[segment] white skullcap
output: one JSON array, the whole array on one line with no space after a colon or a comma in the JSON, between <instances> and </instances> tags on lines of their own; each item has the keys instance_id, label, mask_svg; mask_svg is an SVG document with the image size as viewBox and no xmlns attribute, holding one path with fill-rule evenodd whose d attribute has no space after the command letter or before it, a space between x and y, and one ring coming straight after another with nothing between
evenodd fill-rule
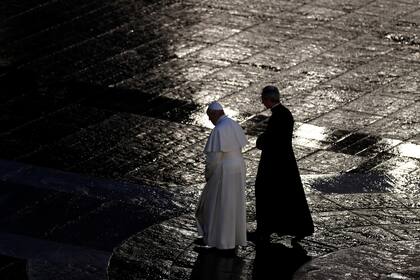
<instances>
[{"instance_id":1,"label":"white skullcap","mask_svg":"<svg viewBox=\"0 0 420 280\"><path fill-rule=\"evenodd\" d=\"M214 110L218 111L219 110L223 110L223 108L221 104L216 101L214 101L210 103L208 107L208 110Z\"/></svg>"}]
</instances>

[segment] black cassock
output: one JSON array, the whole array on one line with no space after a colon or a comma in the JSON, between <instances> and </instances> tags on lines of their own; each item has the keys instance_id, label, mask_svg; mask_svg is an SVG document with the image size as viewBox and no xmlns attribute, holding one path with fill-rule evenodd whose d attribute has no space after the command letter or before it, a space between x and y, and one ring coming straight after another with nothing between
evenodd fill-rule
<instances>
[{"instance_id":1,"label":"black cassock","mask_svg":"<svg viewBox=\"0 0 420 280\"><path fill-rule=\"evenodd\" d=\"M288 109L281 104L272 108L272 115L268 121L268 125L265 131L258 137L256 145L258 149L262 150L255 186L257 225L258 231L270 233L277 233L281 235L308 236L312 234L314 230L312 219L306 199L297 164L292 145L292 140L294 120L292 115Z\"/></svg>"}]
</instances>

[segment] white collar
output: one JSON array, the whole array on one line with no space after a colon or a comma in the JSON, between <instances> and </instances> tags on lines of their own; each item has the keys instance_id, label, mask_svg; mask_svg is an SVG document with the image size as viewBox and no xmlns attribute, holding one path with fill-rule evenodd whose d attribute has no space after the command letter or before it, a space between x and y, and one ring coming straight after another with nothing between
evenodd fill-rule
<instances>
[{"instance_id":1,"label":"white collar","mask_svg":"<svg viewBox=\"0 0 420 280\"><path fill-rule=\"evenodd\" d=\"M277 103L270 108L271 109L275 108L276 106L280 105L280 101L279 103Z\"/></svg>"}]
</instances>

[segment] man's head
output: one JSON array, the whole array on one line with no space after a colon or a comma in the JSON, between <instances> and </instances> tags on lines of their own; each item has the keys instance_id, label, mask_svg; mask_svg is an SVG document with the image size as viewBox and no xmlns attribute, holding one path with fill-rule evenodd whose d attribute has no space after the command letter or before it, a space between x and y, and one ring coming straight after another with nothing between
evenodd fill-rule
<instances>
[{"instance_id":1,"label":"man's head","mask_svg":"<svg viewBox=\"0 0 420 280\"><path fill-rule=\"evenodd\" d=\"M215 125L220 117L224 115L224 111L222 106L218 102L214 101L215 102L210 103L206 112L208 116L210 121Z\"/></svg>"},{"instance_id":2,"label":"man's head","mask_svg":"<svg viewBox=\"0 0 420 280\"><path fill-rule=\"evenodd\" d=\"M265 107L269 109L280 102L280 96L278 88L274 86L270 85L268 85L262 89L261 96L262 103L263 103Z\"/></svg>"}]
</instances>

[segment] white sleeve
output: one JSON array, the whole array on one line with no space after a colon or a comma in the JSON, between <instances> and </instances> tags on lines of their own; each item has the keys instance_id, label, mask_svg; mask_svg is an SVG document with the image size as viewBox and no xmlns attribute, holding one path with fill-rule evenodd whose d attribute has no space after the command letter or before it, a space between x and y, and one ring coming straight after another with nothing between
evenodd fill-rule
<instances>
[{"instance_id":1,"label":"white sleeve","mask_svg":"<svg viewBox=\"0 0 420 280\"><path fill-rule=\"evenodd\" d=\"M206 181L209 181L217 167L220 163L222 159L222 152L209 152L207 153L206 154L206 158L205 173L205 177Z\"/></svg>"}]
</instances>

